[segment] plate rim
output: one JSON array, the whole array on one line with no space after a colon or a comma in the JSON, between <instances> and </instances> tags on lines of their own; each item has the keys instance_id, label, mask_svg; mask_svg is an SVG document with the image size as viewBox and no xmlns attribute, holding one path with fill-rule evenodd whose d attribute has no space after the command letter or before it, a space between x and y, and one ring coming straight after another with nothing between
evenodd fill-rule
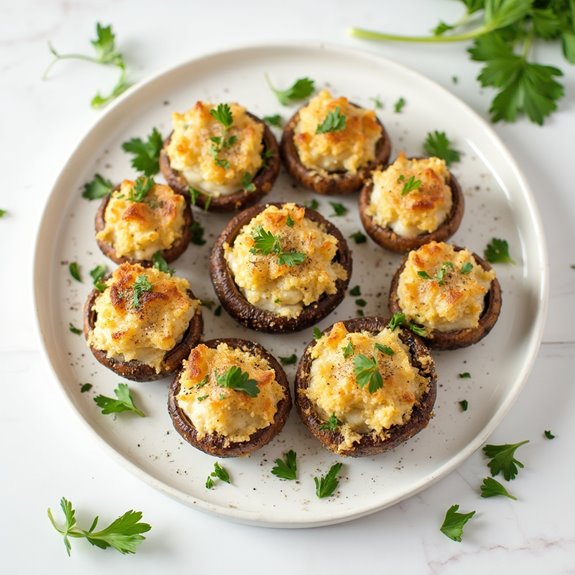
<instances>
[{"instance_id":1,"label":"plate rim","mask_svg":"<svg viewBox=\"0 0 575 575\"><path fill-rule=\"evenodd\" d=\"M36 231L32 262L33 296L36 335L44 358L61 392L79 419L115 459L137 477L161 492L195 509L241 523L268 527L289 528L314 527L351 521L382 510L415 495L444 477L468 459L495 430L516 401L532 370L542 340L548 308L549 294L549 266L547 246L540 214L532 190L514 158L500 137L486 120L463 100L438 83L419 71L389 59L374 51L335 43L315 42L281 42L252 43L240 44L186 58L153 74L131 87L90 123L59 170L46 197ZM538 247L537 261L540 280L537 284L537 302L536 313L529 339L527 360L522 366L499 408L492 414L475 438L451 457L431 474L423 477L412 489L391 501L374 507L367 505L359 506L355 512L336 512L328 519L297 521L274 521L272 517L263 518L251 510L236 509L202 500L165 483L131 461L110 444L89 422L77 408L69 391L65 388L51 359L45 335L46 326L41 318L45 312L41 309L44 296L41 285L43 241L50 228L48 222L57 192L71 165L98 127L128 101L146 91L149 86L190 66L197 66L211 59L251 52L259 52L272 49L336 54L341 53L348 56L372 59L382 66L392 68L411 76L440 92L442 96L457 102L487 134L491 142L496 145L520 186L529 220L533 225L531 232Z\"/></svg>"}]
</instances>

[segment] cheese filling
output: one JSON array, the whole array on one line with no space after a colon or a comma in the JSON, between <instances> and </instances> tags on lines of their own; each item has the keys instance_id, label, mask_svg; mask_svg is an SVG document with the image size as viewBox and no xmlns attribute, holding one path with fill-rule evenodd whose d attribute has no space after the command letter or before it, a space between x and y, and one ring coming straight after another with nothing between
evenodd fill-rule
<instances>
[{"instance_id":1,"label":"cheese filling","mask_svg":"<svg viewBox=\"0 0 575 575\"><path fill-rule=\"evenodd\" d=\"M183 236L185 199L182 195L175 193L168 185L154 184L141 202L129 199L133 197L135 181L124 180L119 189L112 193L105 210L105 227L97 235L97 239L113 246L117 257L126 257L138 260L151 260L154 253L168 249Z\"/></svg>"},{"instance_id":2,"label":"cheese filling","mask_svg":"<svg viewBox=\"0 0 575 575\"><path fill-rule=\"evenodd\" d=\"M232 442L248 441L255 432L272 424L276 415L278 403L285 397L284 388L275 380L275 372L267 360L248 351L221 343L214 349L202 344L193 349L187 361L183 361L184 368L180 377L180 391L176 397L179 407L183 410L194 426L199 440L212 433L225 437L226 448ZM253 398L242 390L223 387L217 381L232 367L238 368L254 380L259 391Z\"/></svg>"},{"instance_id":3,"label":"cheese filling","mask_svg":"<svg viewBox=\"0 0 575 575\"><path fill-rule=\"evenodd\" d=\"M494 270L485 271L475 260L472 253L466 249L457 251L450 244L431 242L416 250L410 252L403 271L400 275L397 292L399 305L406 317L430 329L446 332L477 327L484 308L484 299L495 276Z\"/></svg>"},{"instance_id":4,"label":"cheese filling","mask_svg":"<svg viewBox=\"0 0 575 575\"><path fill-rule=\"evenodd\" d=\"M235 282L247 300L255 306L284 317L293 318L298 317L304 307L318 301L324 294L331 295L337 292L337 280L347 280L347 272L343 266L334 260L338 249L337 238L323 231L319 224L305 217L305 209L292 203L286 203L282 207L270 206L261 212L240 230L232 245L224 244L224 255ZM256 248L256 237L271 233L277 241L267 255ZM298 254L298 263L290 262L289 254ZM287 260L280 258L281 254L288 254Z\"/></svg>"},{"instance_id":5,"label":"cheese filling","mask_svg":"<svg viewBox=\"0 0 575 575\"><path fill-rule=\"evenodd\" d=\"M227 128L210 113L219 108L211 103L197 102L195 106L183 113L172 113L173 132L167 150L171 168L181 173L189 185L205 194L216 196L224 196L237 192L249 184L263 164L262 154L264 148L263 141L264 127L262 123L253 119L242 106L234 103L229 104L232 120L231 125Z\"/></svg>"},{"instance_id":6,"label":"cheese filling","mask_svg":"<svg viewBox=\"0 0 575 575\"><path fill-rule=\"evenodd\" d=\"M382 134L382 129L373 110L367 110L353 105L345 97L333 98L328 91L324 90L299 111L297 123L294 130L294 143L302 164L308 168L328 173L345 171L354 174L364 165L375 159L376 145ZM338 114L345 117L345 126L341 129L321 133L317 132L319 125L325 122L329 115Z\"/></svg>"},{"instance_id":7,"label":"cheese filling","mask_svg":"<svg viewBox=\"0 0 575 575\"><path fill-rule=\"evenodd\" d=\"M330 332L319 339L311 351L311 364L309 386L303 391L321 419L326 421L334 415L338 422L337 430L345 439L339 446L340 451L350 449L366 435L370 435L374 438L385 439L390 427L404 425L410 420L413 409L417 406L428 389L428 382L411 362L408 348L399 338L396 332L385 328L375 335L369 332L348 332L344 324L338 321ZM372 393L367 386L360 387L356 374L356 359L361 356L375 362L384 384ZM383 352L376 348L377 343L388 352Z\"/></svg>"},{"instance_id":8,"label":"cheese filling","mask_svg":"<svg viewBox=\"0 0 575 575\"><path fill-rule=\"evenodd\" d=\"M125 362L136 360L152 367L159 373L162 369L164 356L180 342L200 304L198 300L191 299L188 293L190 287L188 281L182 278L174 277L153 268L145 268L138 264L124 263L116 269L106 283L106 289L96 298L93 308L97 315L94 327L88 337L88 344L97 349L105 351L108 357Z\"/></svg>"},{"instance_id":9,"label":"cheese filling","mask_svg":"<svg viewBox=\"0 0 575 575\"><path fill-rule=\"evenodd\" d=\"M413 238L423 233L433 232L444 222L451 210L453 201L450 185L450 175L444 160L434 157L422 159L409 159L401 152L396 161L384 170L378 170L372 173L373 181L373 190L367 212L379 226L391 228L398 235L407 238Z\"/></svg>"}]
</instances>

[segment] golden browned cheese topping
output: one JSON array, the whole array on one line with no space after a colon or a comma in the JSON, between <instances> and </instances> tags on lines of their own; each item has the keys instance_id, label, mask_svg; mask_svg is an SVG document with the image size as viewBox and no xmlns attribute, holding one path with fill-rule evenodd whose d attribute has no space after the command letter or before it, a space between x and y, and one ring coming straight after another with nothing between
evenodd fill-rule
<instances>
[{"instance_id":1,"label":"golden browned cheese topping","mask_svg":"<svg viewBox=\"0 0 575 575\"><path fill-rule=\"evenodd\" d=\"M263 165L262 157L264 125L252 118L243 107L235 103L229 104L232 120L231 126L227 128L215 118L211 111L216 111L218 107L213 104L199 101L185 113L172 113L173 132L167 151L171 167L181 173L189 185L202 192L216 196L231 194L241 189L243 181L250 182Z\"/></svg>"},{"instance_id":2,"label":"golden browned cheese topping","mask_svg":"<svg viewBox=\"0 0 575 575\"><path fill-rule=\"evenodd\" d=\"M242 228L236 237L232 246L224 244L225 259L236 283L248 301L255 306L285 317L297 317L303 308L319 300L322 295L337 293L337 279L347 280L347 272L340 263L334 261L338 248L337 239L324 231L319 224L305 217L305 209L288 202L281 207L269 206ZM256 237L267 236L271 252L266 254L257 249ZM286 263L281 259L280 254L288 254ZM290 253L298 263L290 261ZM276 238L276 243L268 234Z\"/></svg>"},{"instance_id":3,"label":"golden browned cheese topping","mask_svg":"<svg viewBox=\"0 0 575 575\"><path fill-rule=\"evenodd\" d=\"M106 288L96 299L93 308L97 315L93 330L89 333L88 342L93 348L105 351L108 357L123 361L137 360L154 368L159 374L166 353L174 348L181 340L193 316L199 308L200 302L191 298L188 293L190 287L188 281L182 278L174 277L153 268L145 268L138 264L124 263L116 269L106 283Z\"/></svg>"},{"instance_id":4,"label":"golden browned cheese topping","mask_svg":"<svg viewBox=\"0 0 575 575\"><path fill-rule=\"evenodd\" d=\"M411 362L409 350L398 337L397 332L386 328L375 334L366 331L358 332L348 332L343 322L337 322L330 332L319 339L311 351L311 365L309 385L304 391L320 418L326 420L333 416L340 422L337 429L345 439L339 446L339 451L350 449L368 434L375 439L385 439L390 427L403 425L409 421L414 407L420 404L423 395L427 392L429 383ZM362 387L358 384L357 363L362 357L374 363L384 384L372 393L366 384Z\"/></svg>"},{"instance_id":5,"label":"golden browned cheese topping","mask_svg":"<svg viewBox=\"0 0 575 575\"><path fill-rule=\"evenodd\" d=\"M477 327L484 308L484 299L495 276L494 270L485 271L475 260L472 253L465 249L456 251L452 245L445 243L431 242L416 250L410 252L404 269L400 275L397 292L399 304L404 314L410 319L430 329L446 332Z\"/></svg>"},{"instance_id":6,"label":"golden browned cheese topping","mask_svg":"<svg viewBox=\"0 0 575 575\"><path fill-rule=\"evenodd\" d=\"M401 152L396 161L384 170L378 170L372 173L373 187L368 213L380 227L389 227L401 237L413 238L420 234L433 232L443 223L451 210L453 201L450 185L450 175L444 160L434 157L422 159L409 159Z\"/></svg>"},{"instance_id":7,"label":"golden browned cheese topping","mask_svg":"<svg viewBox=\"0 0 575 575\"><path fill-rule=\"evenodd\" d=\"M112 192L105 211L105 228L96 234L98 239L113 246L117 257L126 257L138 260L150 260L155 252L169 249L183 235L185 200L183 196L174 192L169 186L158 184L153 185L142 201L134 201L134 181L124 180L119 189Z\"/></svg>"},{"instance_id":8,"label":"golden browned cheese topping","mask_svg":"<svg viewBox=\"0 0 575 575\"><path fill-rule=\"evenodd\" d=\"M373 110L367 110L353 105L344 97L335 98L325 89L300 110L297 124L294 130L294 141L301 163L308 168L326 172L345 171L355 174L362 166L375 159L376 144L382 135L382 130ZM330 113L336 114L337 109L345 119L344 129L321 133L317 132L318 126L324 122Z\"/></svg>"},{"instance_id":9,"label":"golden browned cheese topping","mask_svg":"<svg viewBox=\"0 0 575 575\"><path fill-rule=\"evenodd\" d=\"M201 344L192 350L180 377L180 391L176 397L179 406L186 414L195 427L199 441L209 434L216 434L224 437L226 447L232 442L247 441L255 432L272 424L276 415L278 403L285 397L284 388L275 380L275 372L266 359L249 351L230 346L222 342L214 349ZM226 374L235 367L245 373L244 380L253 380L250 385L257 386L257 395L225 386Z\"/></svg>"}]
</instances>

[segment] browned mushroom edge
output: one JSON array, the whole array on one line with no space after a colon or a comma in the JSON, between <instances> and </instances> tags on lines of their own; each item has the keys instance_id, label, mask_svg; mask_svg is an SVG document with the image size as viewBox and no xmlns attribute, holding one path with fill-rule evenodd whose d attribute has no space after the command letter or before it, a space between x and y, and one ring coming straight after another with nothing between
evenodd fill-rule
<instances>
[{"instance_id":1,"label":"browned mushroom edge","mask_svg":"<svg viewBox=\"0 0 575 575\"><path fill-rule=\"evenodd\" d=\"M304 186L320 194L327 195L341 195L350 194L359 190L370 173L376 168L387 164L391 151L391 141L388 134L380 120L376 118L383 133L376 144L374 160L364 165L355 173L350 173L345 171L328 173L309 168L301 162L294 139L295 128L298 122L299 114L299 109L288 122L284 128L280 144L280 151L286 169L295 180Z\"/></svg>"},{"instance_id":2,"label":"browned mushroom edge","mask_svg":"<svg viewBox=\"0 0 575 575\"><path fill-rule=\"evenodd\" d=\"M165 261L169 263L177 259L187 248L190 242L192 235L192 228L193 218L188 195L184 195L185 202L183 214L184 223L183 221L182 235L169 248L165 249L160 252ZM150 260L141 260L125 256L117 257L114 245L96 238L96 242L100 249L106 256L117 264L121 264L126 262L133 263L139 263L145 266L150 265ZM95 217L95 229L96 233L102 231L106 226L105 214L107 206L111 198L112 193L120 189L120 184L103 198L100 204Z\"/></svg>"},{"instance_id":3,"label":"browned mushroom edge","mask_svg":"<svg viewBox=\"0 0 575 575\"><path fill-rule=\"evenodd\" d=\"M420 234L413 238L406 238L395 233L390 227L383 227L377 224L367 211L370 204L373 187L373 180L371 179L363 186L359 198L359 215L365 231L375 243L391 251L402 253L415 249L431 241L445 241L456 233L462 220L464 212L464 196L460 184L453 174L449 172L450 178L449 185L452 196L452 206L450 212L437 229L432 232Z\"/></svg>"},{"instance_id":4,"label":"browned mushroom edge","mask_svg":"<svg viewBox=\"0 0 575 575\"><path fill-rule=\"evenodd\" d=\"M247 455L260 448L269 442L282 430L292 406L291 395L287 378L283 369L277 360L264 348L256 342L234 338L212 339L202 343L211 348L215 348L221 343L225 343L231 347L240 349L261 357L267 361L275 372L275 379L282 387L284 396L277 405L277 411L271 424L253 433L247 441L239 442L232 442L226 446L226 438L216 433L209 434L199 440L196 429L188 417L180 407L176 398L180 390L180 379L182 371L177 373L170 387L168 398L168 410L175 428L185 440L200 450L212 455L220 457L233 457Z\"/></svg>"},{"instance_id":5,"label":"browned mushroom edge","mask_svg":"<svg viewBox=\"0 0 575 575\"><path fill-rule=\"evenodd\" d=\"M213 212L227 212L240 210L256 203L270 192L279 174L281 163L278 143L275 137L267 125L259 118L248 112L249 117L264 125L263 140L264 149L262 154L264 161L262 168L257 172L252 181L255 187L254 191L248 191L241 189L231 194L218 196L198 193L194 205ZM179 193L189 196L189 185L181 173L171 167L167 151L171 139L171 135L166 139L160 154L159 162L161 172L170 186Z\"/></svg>"},{"instance_id":6,"label":"browned mushroom edge","mask_svg":"<svg viewBox=\"0 0 575 575\"><path fill-rule=\"evenodd\" d=\"M254 330L272 333L287 333L302 330L315 324L334 310L343 299L352 273L352 258L347 242L341 233L335 226L316 211L305 207L305 217L319 224L323 231L337 238L338 249L335 258L346 270L348 277L344 280L336 279L336 292L331 295L323 295L318 301L303 308L302 312L295 318L287 318L257 307L248 302L236 284L224 256L224 243L232 245L241 228L270 205L281 207L284 203L269 203L254 206L243 211L232 218L215 242L210 257L210 274L213 286L223 308L239 323Z\"/></svg>"},{"instance_id":7,"label":"browned mushroom edge","mask_svg":"<svg viewBox=\"0 0 575 575\"><path fill-rule=\"evenodd\" d=\"M441 350L451 350L469 346L479 341L487 335L495 325L500 313L502 302L501 285L496 277L491 282L490 288L484 299L484 308L477 327L444 332L437 330L429 330L423 338L430 348ZM400 306L397 290L400 276L405 266L408 256L406 256L392 278L390 289L388 306L391 313L403 312ZM490 264L476 254L472 253L474 259L482 268L488 271L492 269ZM461 251L462 247L454 246L455 251Z\"/></svg>"},{"instance_id":8,"label":"browned mushroom edge","mask_svg":"<svg viewBox=\"0 0 575 575\"><path fill-rule=\"evenodd\" d=\"M295 381L294 399L296 407L301 419L314 436L327 448L338 455L355 456L372 456L392 449L404 442L426 427L431 418L436 397L437 379L434 363L425 344L407 328L397 328L401 340L409 349L412 364L417 368L420 374L428 380L428 389L417 406L413 407L410 420L402 425L392 425L384 438L375 438L370 434L365 434L361 440L350 449L338 451L338 446L345 440L337 430L321 429L326 422L319 417L312 404L305 394L305 390L309 385L311 365L312 365L311 352L316 343L315 339L306 347L298 365ZM378 316L351 319L343 322L349 332L367 331L376 334L389 324L389 320ZM323 334L329 333L333 325L324 330Z\"/></svg>"},{"instance_id":9,"label":"browned mushroom edge","mask_svg":"<svg viewBox=\"0 0 575 575\"><path fill-rule=\"evenodd\" d=\"M163 362L163 367L159 373L152 367L137 360L123 361L114 358L108 357L106 351L97 349L90 345L90 349L95 358L103 365L121 376L130 380L142 382L158 380L172 374L180 368L183 359L187 358L191 349L201 340L203 329L203 322L201 309L199 305L181 340L173 349L166 352ZM97 318L97 314L93 308L97 297L102 293L94 288L90 293L84 306L83 315L83 332L87 341L89 333L94 329ZM188 290L188 296L192 299L196 299L192 291ZM103 281L109 278L109 274Z\"/></svg>"}]
</instances>

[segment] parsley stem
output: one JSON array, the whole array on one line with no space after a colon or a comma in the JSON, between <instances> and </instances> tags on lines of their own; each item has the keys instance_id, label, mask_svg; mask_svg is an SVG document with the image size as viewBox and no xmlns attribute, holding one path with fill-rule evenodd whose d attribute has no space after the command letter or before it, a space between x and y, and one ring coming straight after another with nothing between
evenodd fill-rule
<instances>
[{"instance_id":1,"label":"parsley stem","mask_svg":"<svg viewBox=\"0 0 575 575\"><path fill-rule=\"evenodd\" d=\"M52 61L47 67L43 75L42 79L46 80L50 72L53 67L58 61L68 59L72 59L81 60L97 64L103 65L114 66L118 65L113 61L103 61L95 57L88 56L83 54L62 54L58 53L54 47L49 43L50 52L54 55L54 59Z\"/></svg>"},{"instance_id":2,"label":"parsley stem","mask_svg":"<svg viewBox=\"0 0 575 575\"><path fill-rule=\"evenodd\" d=\"M373 40L409 42L428 43L446 43L466 41L476 38L491 30L488 26L481 26L465 33L459 34L435 36L409 36L390 34L373 31L360 28L350 28L348 31L349 35L362 39Z\"/></svg>"}]
</instances>

